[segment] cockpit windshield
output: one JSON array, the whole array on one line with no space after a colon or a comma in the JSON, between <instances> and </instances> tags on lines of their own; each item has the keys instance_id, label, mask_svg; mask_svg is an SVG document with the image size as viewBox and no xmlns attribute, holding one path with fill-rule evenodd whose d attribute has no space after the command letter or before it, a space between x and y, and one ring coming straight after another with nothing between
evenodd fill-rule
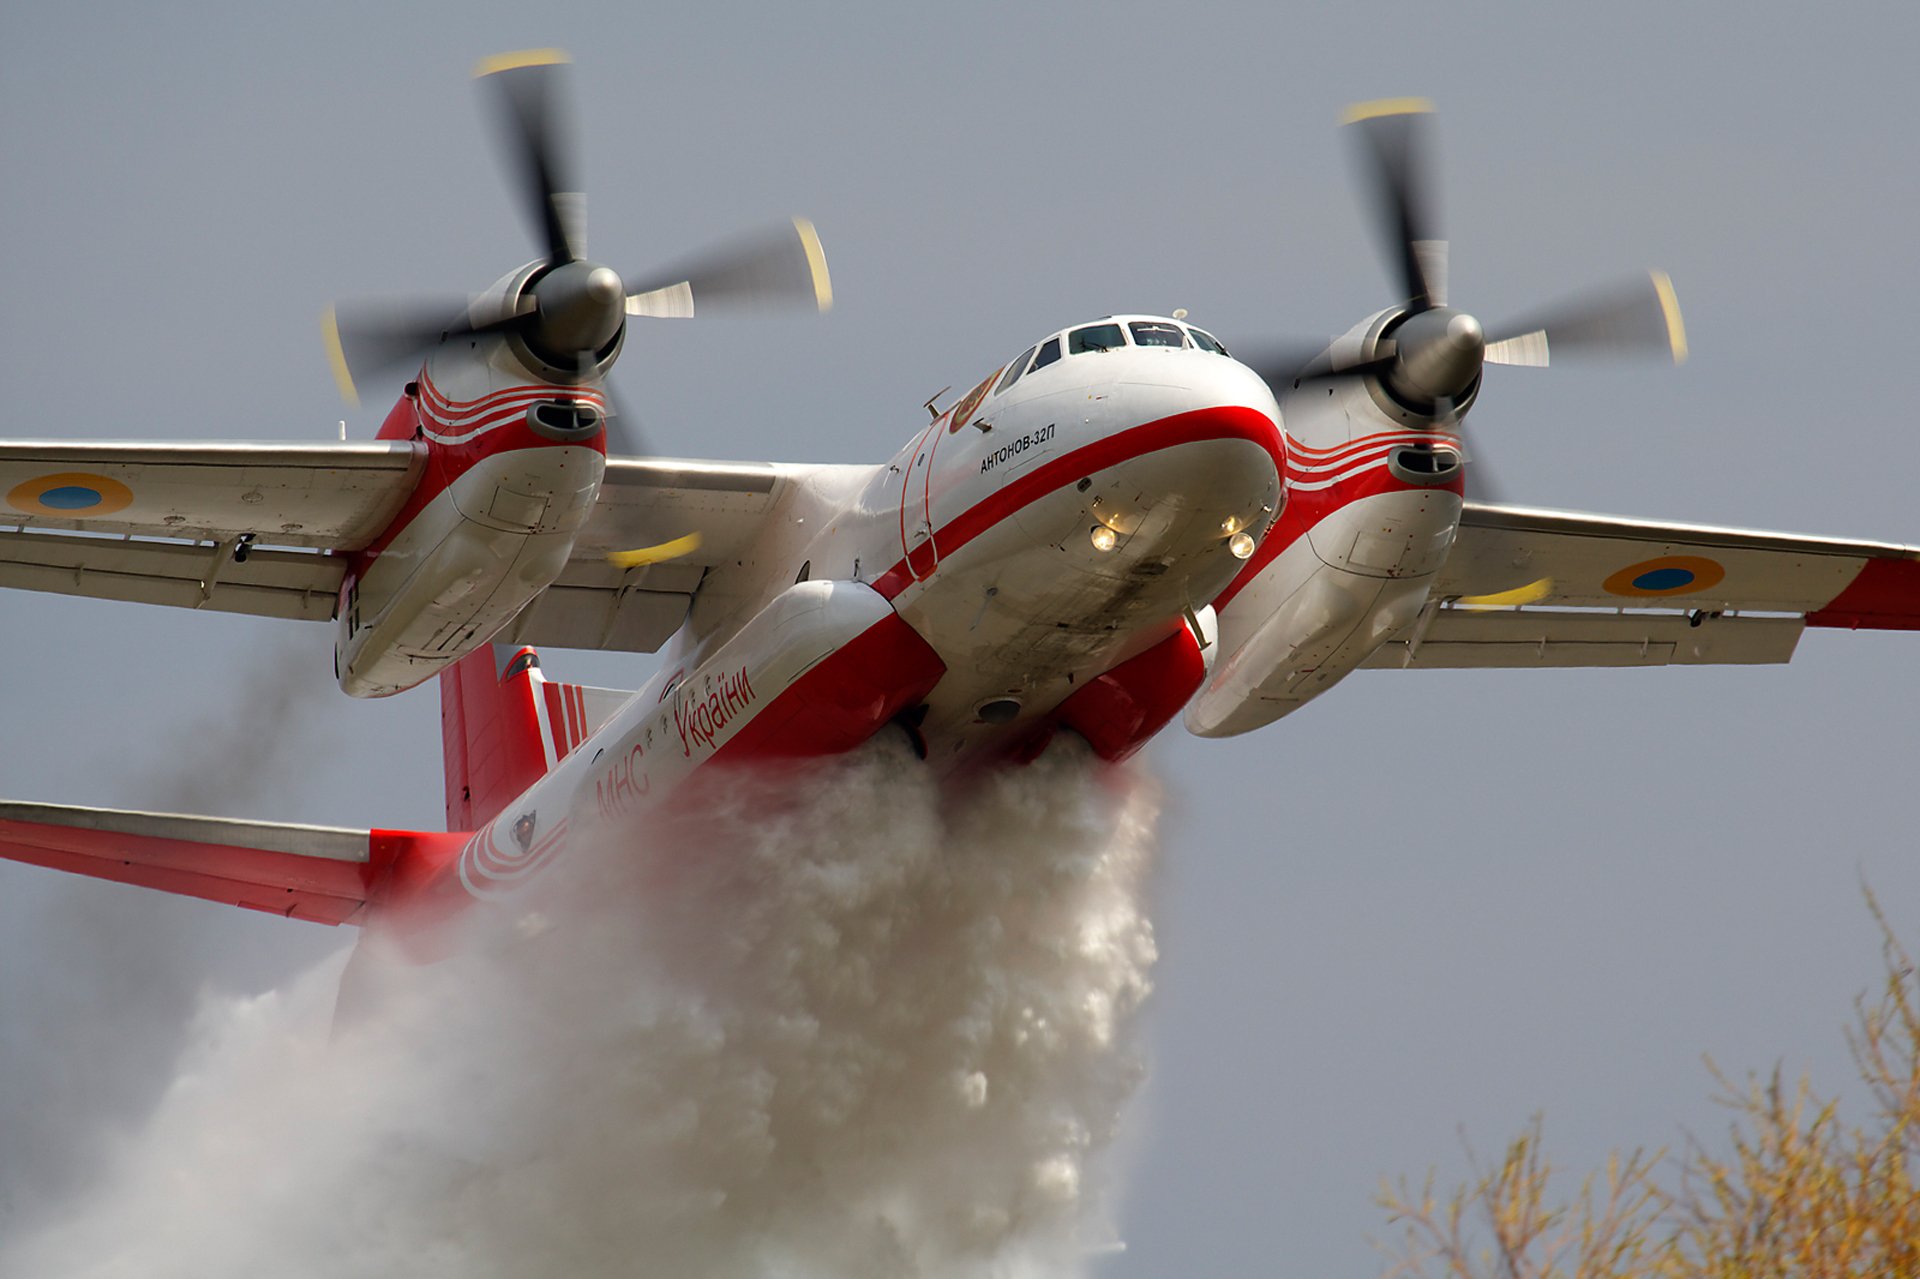
<instances>
[{"instance_id":1,"label":"cockpit windshield","mask_svg":"<svg viewBox=\"0 0 1920 1279\"><path fill-rule=\"evenodd\" d=\"M1111 352L1130 346L1166 350L1200 350L1231 358L1225 347L1208 332L1171 319L1121 318L1083 325L1051 337L1022 353L1004 368L991 392L995 397L1011 389L1022 377L1033 374L1069 355Z\"/></svg>"},{"instance_id":2,"label":"cockpit windshield","mask_svg":"<svg viewBox=\"0 0 1920 1279\"><path fill-rule=\"evenodd\" d=\"M1131 321L1128 326L1135 345L1145 347L1181 348L1187 344L1183 330L1176 324L1163 321L1143 321Z\"/></svg>"},{"instance_id":3,"label":"cockpit windshield","mask_svg":"<svg viewBox=\"0 0 1920 1279\"><path fill-rule=\"evenodd\" d=\"M1038 347L1030 347L1011 362L995 388L994 394L997 395L1005 391L1014 384L1026 369L1028 363Z\"/></svg>"},{"instance_id":4,"label":"cockpit windshield","mask_svg":"<svg viewBox=\"0 0 1920 1279\"><path fill-rule=\"evenodd\" d=\"M1227 350L1211 335L1197 328L1193 328L1189 330L1195 343L1202 349L1213 353L1231 358Z\"/></svg>"},{"instance_id":5,"label":"cockpit windshield","mask_svg":"<svg viewBox=\"0 0 1920 1279\"><path fill-rule=\"evenodd\" d=\"M1120 326L1114 322L1084 326L1071 332L1068 339L1068 350L1071 355L1089 352L1104 352L1121 348L1126 344Z\"/></svg>"}]
</instances>

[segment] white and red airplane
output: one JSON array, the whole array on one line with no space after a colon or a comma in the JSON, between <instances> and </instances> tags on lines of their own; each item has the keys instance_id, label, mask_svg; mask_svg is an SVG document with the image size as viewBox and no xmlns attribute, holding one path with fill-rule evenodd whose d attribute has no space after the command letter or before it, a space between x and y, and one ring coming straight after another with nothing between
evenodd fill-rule
<instances>
[{"instance_id":1,"label":"white and red airplane","mask_svg":"<svg viewBox=\"0 0 1920 1279\"><path fill-rule=\"evenodd\" d=\"M834 754L897 731L937 770L1030 759L1063 730L1119 761L1181 715L1189 732L1224 737L1268 725L1362 667L1545 667L1786 662L1805 626L1920 629L1920 548L1605 517L1467 501L1462 424L1481 391L1484 365L1633 349L1684 356L1680 313L1662 275L1491 333L1447 300L1446 259L1420 176L1426 104L1402 100L1355 109L1347 121L1372 163L1403 300L1365 319L1325 348L1238 358L1184 316L1112 315L1052 332L987 374L880 465L745 464L620 456L607 442L620 425L604 381L633 325L744 303L831 301L823 253L808 224L636 281L584 256L584 201L567 178L554 99L558 54L497 58L481 70L500 101L546 253L465 305L332 324L331 349L341 376L423 358L373 442L322 445L0 442L0 586L333 623L338 682L352 696L388 696L440 676L445 752L447 831L356 830L0 801L0 853L8 858L312 920L398 928L505 897L591 832L646 821L703 770L733 762ZM663 653L658 675L635 693L546 679L534 645Z\"/></svg>"}]
</instances>

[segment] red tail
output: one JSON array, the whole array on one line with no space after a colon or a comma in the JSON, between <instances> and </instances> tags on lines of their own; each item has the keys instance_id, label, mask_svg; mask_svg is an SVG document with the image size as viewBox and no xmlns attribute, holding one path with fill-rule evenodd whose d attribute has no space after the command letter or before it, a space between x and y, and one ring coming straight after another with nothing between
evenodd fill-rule
<instances>
[{"instance_id":1,"label":"red tail","mask_svg":"<svg viewBox=\"0 0 1920 1279\"><path fill-rule=\"evenodd\" d=\"M440 674L447 822L449 831L478 830L545 773L553 761L551 746L542 729L537 654L530 648L511 650L502 645L485 645L447 668Z\"/></svg>"},{"instance_id":2,"label":"red tail","mask_svg":"<svg viewBox=\"0 0 1920 1279\"><path fill-rule=\"evenodd\" d=\"M589 736L631 696L623 691L587 687L544 679L535 649L488 645L453 664L440 674L448 830L471 831L482 827Z\"/></svg>"}]
</instances>

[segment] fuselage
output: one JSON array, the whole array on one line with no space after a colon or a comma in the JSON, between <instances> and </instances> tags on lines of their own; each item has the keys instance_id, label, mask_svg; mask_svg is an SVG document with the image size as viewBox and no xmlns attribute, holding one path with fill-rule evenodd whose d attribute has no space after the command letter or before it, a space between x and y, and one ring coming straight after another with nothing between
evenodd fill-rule
<instances>
[{"instance_id":1,"label":"fuselage","mask_svg":"<svg viewBox=\"0 0 1920 1279\"><path fill-rule=\"evenodd\" d=\"M1419 617L1459 520L1461 467L1452 435L1395 415L1360 383L1290 397L1286 422L1269 386L1202 331L1165 317L1119 316L1071 327L1036 344L915 429L891 460L875 466L797 467L749 546L705 571L688 617L645 687L601 718L552 735L550 770L429 880L462 898L507 892L580 830L639 818L712 760L832 753L896 724L941 771L987 759L1028 757L1061 729L1079 732L1107 759L1130 755L1184 709L1191 732L1225 736L1267 723L1319 694ZM391 616L429 618L414 635L490 635L558 575L605 463L593 445L532 428L537 405L603 403L596 387L519 383L499 351L463 374L452 361L431 361L387 426L418 433L445 461L423 484L408 526L359 562L361 591L387 573ZM389 642L385 662L420 661L420 651ZM411 588L430 601L413 616L396 604ZM467 575L465 584L433 578L451 562ZM460 600L485 602L458 619Z\"/></svg>"},{"instance_id":2,"label":"fuselage","mask_svg":"<svg viewBox=\"0 0 1920 1279\"><path fill-rule=\"evenodd\" d=\"M1073 329L1054 336L1064 354L1041 367L1001 366L921 428L882 466L840 472L831 483L798 486L783 519L768 522L770 546L747 567L719 566L704 581L691 618L662 663L665 677L699 662L779 591L803 576L867 583L938 653L948 673L930 698L919 728L936 760L962 757L1031 727L1086 682L1184 629L1231 583L1280 512L1285 448L1272 395L1260 378L1230 358L1197 345L1145 346L1128 342L1133 324L1184 335L1173 320L1123 317L1086 326L1111 346L1071 351Z\"/></svg>"}]
</instances>

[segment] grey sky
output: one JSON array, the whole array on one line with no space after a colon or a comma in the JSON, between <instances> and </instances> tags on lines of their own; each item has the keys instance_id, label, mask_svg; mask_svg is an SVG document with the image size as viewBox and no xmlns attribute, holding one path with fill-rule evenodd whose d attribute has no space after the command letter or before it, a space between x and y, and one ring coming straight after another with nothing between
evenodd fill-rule
<instances>
[{"instance_id":1,"label":"grey sky","mask_svg":"<svg viewBox=\"0 0 1920 1279\"><path fill-rule=\"evenodd\" d=\"M929 392L969 383L1051 327L1111 311L1185 308L1228 342L1338 331L1392 299L1333 121L1351 100L1412 93L1437 99L1454 300L1491 320L1651 264L1673 273L1694 347L1684 368L1492 369L1473 421L1514 502L1920 543L1912 451L1911 302L1920 292L1909 7L1447 6L1280 7L1156 4L910 11L908 6L501 6L13 6L0 19L0 243L7 293L0 363L13 436L326 439L339 417L315 322L331 298L479 287L533 254L466 75L481 54L550 43L573 51L594 253L634 270L796 212L819 223L840 303L826 320L717 321L634 333L615 379L663 453L876 461L913 425ZM1370 1274L1378 1177L1460 1165L1459 1127L1491 1150L1539 1109L1567 1161L1719 1126L1698 1054L1737 1070L1785 1061L1842 1080L1846 1002L1877 973L1862 875L1911 935L1920 923L1911 775L1920 740L1914 635L1810 633L1790 667L1629 672L1363 674L1274 728L1225 743L1171 736L1152 753L1169 786L1150 1082L1135 1113L1120 1254L1100 1274ZM430 689L367 705L333 694L324 629L0 593L6 664L0 795L87 804L162 805L193 791L236 816L430 827L439 817L438 705ZM345 939L331 932L0 865L0 1141L73 1169L59 1125L95 1108L137 1108L152 1027L102 1013L130 988L182 1010L200 985L261 986ZM584 682L637 686L647 660L555 653L549 670ZM348 425L367 437L396 389L381 387ZM264 665L293 684L284 703L248 692ZM16 1172L0 1191L30 1203L36 1188Z\"/></svg>"}]
</instances>

